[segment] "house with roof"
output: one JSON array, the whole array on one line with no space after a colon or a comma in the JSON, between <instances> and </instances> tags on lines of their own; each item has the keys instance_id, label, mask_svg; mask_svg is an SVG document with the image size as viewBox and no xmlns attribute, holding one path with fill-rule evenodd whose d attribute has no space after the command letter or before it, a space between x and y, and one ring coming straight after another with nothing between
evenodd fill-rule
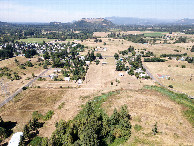
<instances>
[{"instance_id":1,"label":"house with roof","mask_svg":"<svg viewBox=\"0 0 194 146\"><path fill-rule=\"evenodd\" d=\"M165 77L163 75L159 74L157 74L157 76L158 78L163 79Z\"/></svg>"},{"instance_id":2,"label":"house with roof","mask_svg":"<svg viewBox=\"0 0 194 146\"><path fill-rule=\"evenodd\" d=\"M140 73L139 77L143 78L147 76L147 74L145 73Z\"/></svg>"},{"instance_id":3,"label":"house with roof","mask_svg":"<svg viewBox=\"0 0 194 146\"><path fill-rule=\"evenodd\" d=\"M83 82L80 78L78 81L78 85L81 85Z\"/></svg>"},{"instance_id":4,"label":"house with roof","mask_svg":"<svg viewBox=\"0 0 194 146\"><path fill-rule=\"evenodd\" d=\"M64 80L69 82L70 81L70 77L64 77Z\"/></svg>"},{"instance_id":5,"label":"house with roof","mask_svg":"<svg viewBox=\"0 0 194 146\"><path fill-rule=\"evenodd\" d=\"M143 73L145 72L141 69L143 68L139 68L134 71L136 73Z\"/></svg>"}]
</instances>

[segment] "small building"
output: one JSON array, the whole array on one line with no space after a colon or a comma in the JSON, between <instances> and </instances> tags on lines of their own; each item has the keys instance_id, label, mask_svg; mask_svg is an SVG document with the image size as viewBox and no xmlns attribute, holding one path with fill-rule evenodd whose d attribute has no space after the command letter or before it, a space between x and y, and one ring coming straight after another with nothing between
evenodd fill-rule
<instances>
[{"instance_id":1,"label":"small building","mask_svg":"<svg viewBox=\"0 0 194 146\"><path fill-rule=\"evenodd\" d=\"M142 78L147 76L148 75L144 73L140 73L139 77L141 77Z\"/></svg>"},{"instance_id":2,"label":"small building","mask_svg":"<svg viewBox=\"0 0 194 146\"><path fill-rule=\"evenodd\" d=\"M137 70L136 68L135 73L143 73L144 71L140 68L138 69Z\"/></svg>"},{"instance_id":3,"label":"small building","mask_svg":"<svg viewBox=\"0 0 194 146\"><path fill-rule=\"evenodd\" d=\"M62 71L60 70L62 69L55 69L54 72L58 72L57 73Z\"/></svg>"},{"instance_id":4,"label":"small building","mask_svg":"<svg viewBox=\"0 0 194 146\"><path fill-rule=\"evenodd\" d=\"M78 85L82 84L83 83L81 79L78 80Z\"/></svg>"},{"instance_id":5,"label":"small building","mask_svg":"<svg viewBox=\"0 0 194 146\"><path fill-rule=\"evenodd\" d=\"M58 75L56 74L52 74L48 76L52 79L54 79L54 77L58 77Z\"/></svg>"},{"instance_id":6,"label":"small building","mask_svg":"<svg viewBox=\"0 0 194 146\"><path fill-rule=\"evenodd\" d=\"M18 146L22 136L23 136L23 132L16 132L18 133L14 133L13 136L12 136L10 141L9 142L8 146Z\"/></svg>"},{"instance_id":7,"label":"small building","mask_svg":"<svg viewBox=\"0 0 194 146\"><path fill-rule=\"evenodd\" d=\"M108 63L106 62L102 62L102 65L106 65Z\"/></svg>"},{"instance_id":8,"label":"small building","mask_svg":"<svg viewBox=\"0 0 194 146\"><path fill-rule=\"evenodd\" d=\"M107 51L107 48L103 48L103 51Z\"/></svg>"},{"instance_id":9,"label":"small building","mask_svg":"<svg viewBox=\"0 0 194 146\"><path fill-rule=\"evenodd\" d=\"M119 73L119 76L124 76L124 74L123 73Z\"/></svg>"},{"instance_id":10,"label":"small building","mask_svg":"<svg viewBox=\"0 0 194 146\"><path fill-rule=\"evenodd\" d=\"M180 58L181 61L185 61L185 58L183 57Z\"/></svg>"},{"instance_id":11,"label":"small building","mask_svg":"<svg viewBox=\"0 0 194 146\"><path fill-rule=\"evenodd\" d=\"M64 77L64 80L69 82L70 81L70 77Z\"/></svg>"},{"instance_id":12,"label":"small building","mask_svg":"<svg viewBox=\"0 0 194 146\"><path fill-rule=\"evenodd\" d=\"M82 60L85 60L85 57L84 56L80 56L81 61Z\"/></svg>"},{"instance_id":13,"label":"small building","mask_svg":"<svg viewBox=\"0 0 194 146\"><path fill-rule=\"evenodd\" d=\"M163 79L165 77L163 75L159 74L157 74L157 76L158 78Z\"/></svg>"},{"instance_id":14,"label":"small building","mask_svg":"<svg viewBox=\"0 0 194 146\"><path fill-rule=\"evenodd\" d=\"M90 61L85 61L86 65L90 65Z\"/></svg>"},{"instance_id":15,"label":"small building","mask_svg":"<svg viewBox=\"0 0 194 146\"><path fill-rule=\"evenodd\" d=\"M124 59L122 58L120 58L120 60L122 63Z\"/></svg>"},{"instance_id":16,"label":"small building","mask_svg":"<svg viewBox=\"0 0 194 146\"><path fill-rule=\"evenodd\" d=\"M72 47L76 47L77 45L78 44L73 44Z\"/></svg>"}]
</instances>

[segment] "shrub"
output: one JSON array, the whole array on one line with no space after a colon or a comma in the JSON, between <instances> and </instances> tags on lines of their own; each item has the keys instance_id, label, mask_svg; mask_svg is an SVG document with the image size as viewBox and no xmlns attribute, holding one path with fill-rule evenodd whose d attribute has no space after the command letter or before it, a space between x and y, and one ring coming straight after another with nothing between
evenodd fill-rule
<instances>
[{"instance_id":1,"label":"shrub","mask_svg":"<svg viewBox=\"0 0 194 146\"><path fill-rule=\"evenodd\" d=\"M183 68L186 68L186 66L184 65L180 66Z\"/></svg>"},{"instance_id":2,"label":"shrub","mask_svg":"<svg viewBox=\"0 0 194 146\"><path fill-rule=\"evenodd\" d=\"M45 116L43 116L43 120L47 121L47 120L51 119L54 113L54 112L55 111L51 110L47 112Z\"/></svg>"},{"instance_id":3,"label":"shrub","mask_svg":"<svg viewBox=\"0 0 194 146\"><path fill-rule=\"evenodd\" d=\"M28 88L24 86L22 89L25 90Z\"/></svg>"},{"instance_id":4,"label":"shrub","mask_svg":"<svg viewBox=\"0 0 194 146\"><path fill-rule=\"evenodd\" d=\"M154 128L152 130L154 135L156 135L158 132L157 122L156 124L155 122Z\"/></svg>"},{"instance_id":5,"label":"shrub","mask_svg":"<svg viewBox=\"0 0 194 146\"><path fill-rule=\"evenodd\" d=\"M45 63L43 66L44 69L48 69L47 65Z\"/></svg>"},{"instance_id":6,"label":"shrub","mask_svg":"<svg viewBox=\"0 0 194 146\"><path fill-rule=\"evenodd\" d=\"M138 131L142 130L142 126L137 124L135 124L134 128L137 132Z\"/></svg>"},{"instance_id":7,"label":"shrub","mask_svg":"<svg viewBox=\"0 0 194 146\"><path fill-rule=\"evenodd\" d=\"M173 86L171 85L167 86L170 88L173 88Z\"/></svg>"}]
</instances>

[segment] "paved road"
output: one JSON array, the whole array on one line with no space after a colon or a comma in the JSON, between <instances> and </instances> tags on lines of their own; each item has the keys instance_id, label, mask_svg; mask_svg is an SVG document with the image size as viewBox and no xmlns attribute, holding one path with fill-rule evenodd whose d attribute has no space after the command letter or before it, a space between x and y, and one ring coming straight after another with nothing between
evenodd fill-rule
<instances>
[{"instance_id":1,"label":"paved road","mask_svg":"<svg viewBox=\"0 0 194 146\"><path fill-rule=\"evenodd\" d=\"M0 108L4 106L4 105L10 101L17 95L23 91L23 89L21 88L26 87L28 87L41 76L47 72L47 71L51 69L50 67L49 69L48 69L44 71L32 80L27 84L16 91L15 93L11 95L1 103L0 104Z\"/></svg>"}]
</instances>

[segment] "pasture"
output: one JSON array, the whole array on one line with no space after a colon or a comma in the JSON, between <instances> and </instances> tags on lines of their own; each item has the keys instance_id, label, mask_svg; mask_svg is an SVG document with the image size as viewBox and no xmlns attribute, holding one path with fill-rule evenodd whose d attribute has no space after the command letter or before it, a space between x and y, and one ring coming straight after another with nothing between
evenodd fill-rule
<instances>
[{"instance_id":1,"label":"pasture","mask_svg":"<svg viewBox=\"0 0 194 146\"><path fill-rule=\"evenodd\" d=\"M40 38L28 38L26 39L22 39L18 40L19 42L32 43L43 43L43 41L48 42L56 40L54 39Z\"/></svg>"}]
</instances>

